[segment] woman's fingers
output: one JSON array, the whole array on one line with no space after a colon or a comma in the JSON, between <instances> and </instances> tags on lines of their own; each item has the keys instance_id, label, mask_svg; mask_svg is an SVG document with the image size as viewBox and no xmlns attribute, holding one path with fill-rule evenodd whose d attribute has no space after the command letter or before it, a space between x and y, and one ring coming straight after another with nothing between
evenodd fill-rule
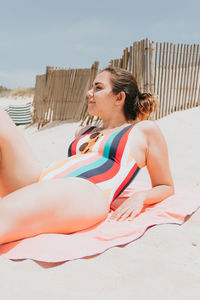
<instances>
[{"instance_id":1,"label":"woman's fingers","mask_svg":"<svg viewBox=\"0 0 200 300\"><path fill-rule=\"evenodd\" d=\"M124 207L126 208L121 208L119 207L112 215L110 219L114 219L122 221L128 218L128 216L132 213L132 209L130 208Z\"/></svg>"},{"instance_id":2,"label":"woman's fingers","mask_svg":"<svg viewBox=\"0 0 200 300\"><path fill-rule=\"evenodd\" d=\"M125 212L126 214L127 208L119 207L119 208L115 210L111 216L110 220L111 219L119 219Z\"/></svg>"},{"instance_id":3,"label":"woman's fingers","mask_svg":"<svg viewBox=\"0 0 200 300\"><path fill-rule=\"evenodd\" d=\"M141 209L134 208L130 208L124 207L126 208L120 208L120 207L111 215L110 219L113 220L113 219L123 221L127 219L130 221L132 221L135 217L141 210Z\"/></svg>"},{"instance_id":4,"label":"woman's fingers","mask_svg":"<svg viewBox=\"0 0 200 300\"><path fill-rule=\"evenodd\" d=\"M134 220L135 216L142 210L137 210L139 211L136 210L132 211L132 212L129 217L128 220L129 218L129 222L130 221Z\"/></svg>"},{"instance_id":5,"label":"woman's fingers","mask_svg":"<svg viewBox=\"0 0 200 300\"><path fill-rule=\"evenodd\" d=\"M113 219L123 221L127 219L130 221L134 219L136 215L137 215L141 212L143 205L143 201L137 198L128 198L127 200L123 202L123 204L116 209L112 214L110 218L112 221Z\"/></svg>"},{"instance_id":6,"label":"woman's fingers","mask_svg":"<svg viewBox=\"0 0 200 300\"><path fill-rule=\"evenodd\" d=\"M127 219L130 215L132 211L133 210L129 209L119 218L118 219L118 220L123 221Z\"/></svg>"}]
</instances>

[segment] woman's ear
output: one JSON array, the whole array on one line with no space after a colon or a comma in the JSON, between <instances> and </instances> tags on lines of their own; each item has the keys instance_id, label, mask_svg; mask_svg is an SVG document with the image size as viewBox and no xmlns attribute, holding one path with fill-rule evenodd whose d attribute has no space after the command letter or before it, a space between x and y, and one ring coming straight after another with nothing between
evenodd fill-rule
<instances>
[{"instance_id":1,"label":"woman's ear","mask_svg":"<svg viewBox=\"0 0 200 300\"><path fill-rule=\"evenodd\" d=\"M117 105L119 105L124 104L126 96L125 92L121 91L117 96L116 101Z\"/></svg>"}]
</instances>

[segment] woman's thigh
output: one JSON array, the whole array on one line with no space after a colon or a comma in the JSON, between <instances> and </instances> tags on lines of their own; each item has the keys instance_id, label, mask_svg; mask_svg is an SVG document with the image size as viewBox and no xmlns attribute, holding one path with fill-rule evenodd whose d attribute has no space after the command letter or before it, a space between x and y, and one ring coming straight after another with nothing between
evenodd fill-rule
<instances>
[{"instance_id":1,"label":"woman's thigh","mask_svg":"<svg viewBox=\"0 0 200 300\"><path fill-rule=\"evenodd\" d=\"M6 112L0 109L0 196L4 196L16 190L17 189L32 183L36 181L39 176L41 172L42 168L38 160L32 151L31 148L19 130L9 117Z\"/></svg>"},{"instance_id":2,"label":"woman's thigh","mask_svg":"<svg viewBox=\"0 0 200 300\"><path fill-rule=\"evenodd\" d=\"M0 243L7 242L36 235L42 233L70 233L84 229L94 225L106 218L109 210L109 206L108 201L104 193L96 186L92 183L84 179L78 178L68 178L64 179L57 179L36 183L18 190L8 195L0 200Z\"/></svg>"}]
</instances>

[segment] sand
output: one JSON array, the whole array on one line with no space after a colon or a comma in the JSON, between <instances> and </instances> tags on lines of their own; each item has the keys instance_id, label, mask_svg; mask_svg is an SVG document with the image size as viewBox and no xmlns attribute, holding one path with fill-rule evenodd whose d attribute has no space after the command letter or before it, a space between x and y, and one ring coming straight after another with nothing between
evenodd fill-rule
<instances>
[{"instance_id":1,"label":"sand","mask_svg":"<svg viewBox=\"0 0 200 300\"><path fill-rule=\"evenodd\" d=\"M32 103L33 99L33 97L29 96L31 97L26 96L28 97L14 97L10 96L8 97L0 97L0 107L6 108L10 105L18 106L23 105L24 105L30 102Z\"/></svg>"},{"instance_id":2,"label":"sand","mask_svg":"<svg viewBox=\"0 0 200 300\"><path fill-rule=\"evenodd\" d=\"M200 209L183 226L169 225L156 226L148 230L140 239L123 247L115 247L98 256L86 259L80 259L59 264L53 264L39 263L29 260L14 262L0 257L0 275L1 299L41 299L78 299L117 299L158 300L199 299L200 295ZM181 186L195 187L200 185L200 128L199 123L200 107L176 113L157 121L167 141L169 152L170 163L175 184ZM18 126L19 130L23 133L39 158L44 167L53 161L65 157L67 146L72 138L78 123L68 122L58 122L46 126L38 132L35 125L25 130L25 126ZM137 180L149 182L145 168L138 176Z\"/></svg>"}]
</instances>

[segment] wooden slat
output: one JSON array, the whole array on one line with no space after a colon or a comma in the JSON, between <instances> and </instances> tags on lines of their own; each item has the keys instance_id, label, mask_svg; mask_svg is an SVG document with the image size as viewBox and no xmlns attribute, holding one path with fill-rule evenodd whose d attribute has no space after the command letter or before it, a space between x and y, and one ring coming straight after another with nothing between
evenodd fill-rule
<instances>
[{"instance_id":1,"label":"wooden slat","mask_svg":"<svg viewBox=\"0 0 200 300\"><path fill-rule=\"evenodd\" d=\"M87 87L85 87L86 83L85 80L86 70L84 69L85 70L78 69L77 72L77 77L76 84L74 88L73 103L71 111L71 119L76 120L78 120L80 112L79 109L82 102L85 99L86 95L86 91L84 95L83 94L83 88L85 88L86 90ZM87 81L89 81L89 75L87 78ZM88 86L88 82L87 85Z\"/></svg>"},{"instance_id":2,"label":"wooden slat","mask_svg":"<svg viewBox=\"0 0 200 300\"><path fill-rule=\"evenodd\" d=\"M187 85L186 94L186 99L184 107L184 109L186 109L190 107L190 99L191 85L192 63L193 46L194 45L189 45L189 52L188 69Z\"/></svg>"},{"instance_id":3,"label":"wooden slat","mask_svg":"<svg viewBox=\"0 0 200 300\"><path fill-rule=\"evenodd\" d=\"M154 71L155 59L155 55L154 42L150 42L150 51L149 55L150 55L149 59L150 67L150 91L151 93L155 93L154 78L155 74Z\"/></svg>"},{"instance_id":4,"label":"wooden slat","mask_svg":"<svg viewBox=\"0 0 200 300\"><path fill-rule=\"evenodd\" d=\"M169 113L172 113L174 109L175 97L175 86L176 84L175 79L175 75L176 67L175 69L176 53L176 45L172 45L172 59L171 70L170 87L170 95L169 93L170 102Z\"/></svg>"},{"instance_id":5,"label":"wooden slat","mask_svg":"<svg viewBox=\"0 0 200 300\"><path fill-rule=\"evenodd\" d=\"M155 60L154 75L154 92L158 97L159 102L160 100L158 91L159 77L159 69L158 71L159 66L158 65L159 61L158 56L159 58L158 51L158 47L159 47L158 43L156 43L155 52ZM155 116L155 119L158 119L159 109L158 107L158 111L157 109Z\"/></svg>"},{"instance_id":6,"label":"wooden slat","mask_svg":"<svg viewBox=\"0 0 200 300\"><path fill-rule=\"evenodd\" d=\"M143 70L144 58L144 48L143 41L144 40L140 41L139 45L138 60L138 71L139 69L138 73L139 75L140 89L142 93L144 90L143 86L144 86Z\"/></svg>"},{"instance_id":7,"label":"wooden slat","mask_svg":"<svg viewBox=\"0 0 200 300\"><path fill-rule=\"evenodd\" d=\"M180 65L180 84L179 99L178 110L182 110L182 109L183 103L182 105L183 98L184 82L184 73L186 72L184 72L186 57L186 45L182 45L182 59Z\"/></svg>"},{"instance_id":8,"label":"wooden slat","mask_svg":"<svg viewBox=\"0 0 200 300\"><path fill-rule=\"evenodd\" d=\"M197 45L196 50L195 64L194 69L194 81L192 89L193 89L192 105L192 107L195 107L197 102L198 102L198 95L199 79L199 59L200 61L199 57L200 45Z\"/></svg>"},{"instance_id":9,"label":"wooden slat","mask_svg":"<svg viewBox=\"0 0 200 300\"><path fill-rule=\"evenodd\" d=\"M67 99L70 87L70 80L69 71L68 73L66 69L64 74L65 80L64 88L63 99L63 104L61 116L61 120L65 120L66 116L67 106Z\"/></svg>"},{"instance_id":10,"label":"wooden slat","mask_svg":"<svg viewBox=\"0 0 200 300\"><path fill-rule=\"evenodd\" d=\"M192 45L192 53L191 57L190 72L190 85L188 99L189 97L189 108L193 107L192 106L192 99L193 93L192 88L194 77L194 67L195 57L196 49L196 45L194 45L196 44Z\"/></svg>"},{"instance_id":11,"label":"wooden slat","mask_svg":"<svg viewBox=\"0 0 200 300\"><path fill-rule=\"evenodd\" d=\"M160 89L159 93L160 99L160 104L159 117L162 117L163 115L164 98L163 95L164 78L164 63L165 47L165 42L162 46L162 44L160 44L160 51L161 59L161 63L160 68L161 66L161 72L160 77L161 75L160 84Z\"/></svg>"},{"instance_id":12,"label":"wooden slat","mask_svg":"<svg viewBox=\"0 0 200 300\"><path fill-rule=\"evenodd\" d=\"M162 62L163 57L162 59L163 51L163 47L162 43L159 43L159 79L160 77L159 82L159 94L158 92L160 101L159 115L159 119L161 117L162 109L162 83L163 83L162 79L163 73L162 75L163 71Z\"/></svg>"},{"instance_id":13,"label":"wooden slat","mask_svg":"<svg viewBox=\"0 0 200 300\"><path fill-rule=\"evenodd\" d=\"M181 76L181 68L182 60L183 48L183 44L180 44L180 46L178 54L178 58L177 75L177 89L176 96L175 111L178 111L179 110L180 96L180 92Z\"/></svg>"},{"instance_id":14,"label":"wooden slat","mask_svg":"<svg viewBox=\"0 0 200 300\"><path fill-rule=\"evenodd\" d=\"M133 44L133 58L132 73L135 78L136 78L137 63L137 44L139 43L135 42Z\"/></svg>"},{"instance_id":15,"label":"wooden slat","mask_svg":"<svg viewBox=\"0 0 200 300\"><path fill-rule=\"evenodd\" d=\"M170 87L169 94L170 100L169 113L172 113L174 111L175 101L176 83L175 81L176 71L175 65L177 57L177 46L174 44L172 44L171 53L171 66L170 83Z\"/></svg>"},{"instance_id":16,"label":"wooden slat","mask_svg":"<svg viewBox=\"0 0 200 300\"><path fill-rule=\"evenodd\" d=\"M174 60L175 58L174 76L174 82L173 97L173 106L171 110L171 112L174 112L176 110L177 94L177 85L178 69L178 62L180 45L178 44L176 47L174 55L175 56Z\"/></svg>"},{"instance_id":17,"label":"wooden slat","mask_svg":"<svg viewBox=\"0 0 200 300\"><path fill-rule=\"evenodd\" d=\"M196 79L197 77L196 86L196 102L194 103L194 107L198 106L199 104L200 106L200 45L198 45L198 54L197 69L197 75Z\"/></svg>"},{"instance_id":18,"label":"wooden slat","mask_svg":"<svg viewBox=\"0 0 200 300\"><path fill-rule=\"evenodd\" d=\"M42 122L42 126L48 122L52 120L52 115L53 109L52 111L53 104L52 106L53 101L52 92L53 94L54 84L54 74L55 70L51 72L52 73L48 75L45 91L45 114L43 115Z\"/></svg>"},{"instance_id":19,"label":"wooden slat","mask_svg":"<svg viewBox=\"0 0 200 300\"><path fill-rule=\"evenodd\" d=\"M136 79L138 83L140 91L142 88L141 72L142 65L141 52L141 42L138 42L137 53L137 68L136 75Z\"/></svg>"},{"instance_id":20,"label":"wooden slat","mask_svg":"<svg viewBox=\"0 0 200 300\"><path fill-rule=\"evenodd\" d=\"M163 89L162 93L163 101L162 112L162 116L163 118L166 114L166 107L167 97L166 99L167 85L168 69L168 55L169 43L164 43L164 53L163 51L164 56L162 57L164 57L163 72Z\"/></svg>"},{"instance_id":21,"label":"wooden slat","mask_svg":"<svg viewBox=\"0 0 200 300\"><path fill-rule=\"evenodd\" d=\"M128 61L129 55L128 48L125 48L124 53L124 63L123 68L126 69L127 69L128 65Z\"/></svg>"},{"instance_id":22,"label":"wooden slat","mask_svg":"<svg viewBox=\"0 0 200 300\"><path fill-rule=\"evenodd\" d=\"M85 69L82 75L81 80L82 82L81 87L79 91L78 97L79 101L79 105L77 111L77 115L76 120L80 120L85 101L87 91L88 91L89 86L90 70L86 69Z\"/></svg>"},{"instance_id":23,"label":"wooden slat","mask_svg":"<svg viewBox=\"0 0 200 300\"><path fill-rule=\"evenodd\" d=\"M186 56L185 60L184 69L184 79L183 86L182 103L182 109L185 109L187 101L187 96L188 84L189 68L189 45L185 45Z\"/></svg>"},{"instance_id":24,"label":"wooden slat","mask_svg":"<svg viewBox=\"0 0 200 300\"><path fill-rule=\"evenodd\" d=\"M133 56L133 48L134 47L130 46L129 55L129 72L131 73L132 72L132 68Z\"/></svg>"},{"instance_id":25,"label":"wooden slat","mask_svg":"<svg viewBox=\"0 0 200 300\"><path fill-rule=\"evenodd\" d=\"M145 54L144 56L145 50L145 40L142 40L141 43L141 76L142 92L146 91L145 90Z\"/></svg>"},{"instance_id":26,"label":"wooden slat","mask_svg":"<svg viewBox=\"0 0 200 300\"><path fill-rule=\"evenodd\" d=\"M144 91L146 92L150 91L149 82L150 84L150 73L149 56L149 41L150 40L146 39L144 41L144 61L143 65L144 81Z\"/></svg>"},{"instance_id":27,"label":"wooden slat","mask_svg":"<svg viewBox=\"0 0 200 300\"><path fill-rule=\"evenodd\" d=\"M182 99L183 83L183 79L184 81L183 74L184 74L183 69L184 64L185 60L185 45L183 44L181 44L181 49L182 49L181 53L180 70L180 76L179 74L180 79L179 83L179 87L178 102L177 109L179 112L182 108Z\"/></svg>"},{"instance_id":28,"label":"wooden slat","mask_svg":"<svg viewBox=\"0 0 200 300\"><path fill-rule=\"evenodd\" d=\"M168 61L166 66L167 70L166 87L166 98L165 103L166 101L165 106L165 115L166 115L170 113L171 102L170 91L171 75L172 71L171 69L172 53L172 45L171 43L167 43Z\"/></svg>"}]
</instances>

